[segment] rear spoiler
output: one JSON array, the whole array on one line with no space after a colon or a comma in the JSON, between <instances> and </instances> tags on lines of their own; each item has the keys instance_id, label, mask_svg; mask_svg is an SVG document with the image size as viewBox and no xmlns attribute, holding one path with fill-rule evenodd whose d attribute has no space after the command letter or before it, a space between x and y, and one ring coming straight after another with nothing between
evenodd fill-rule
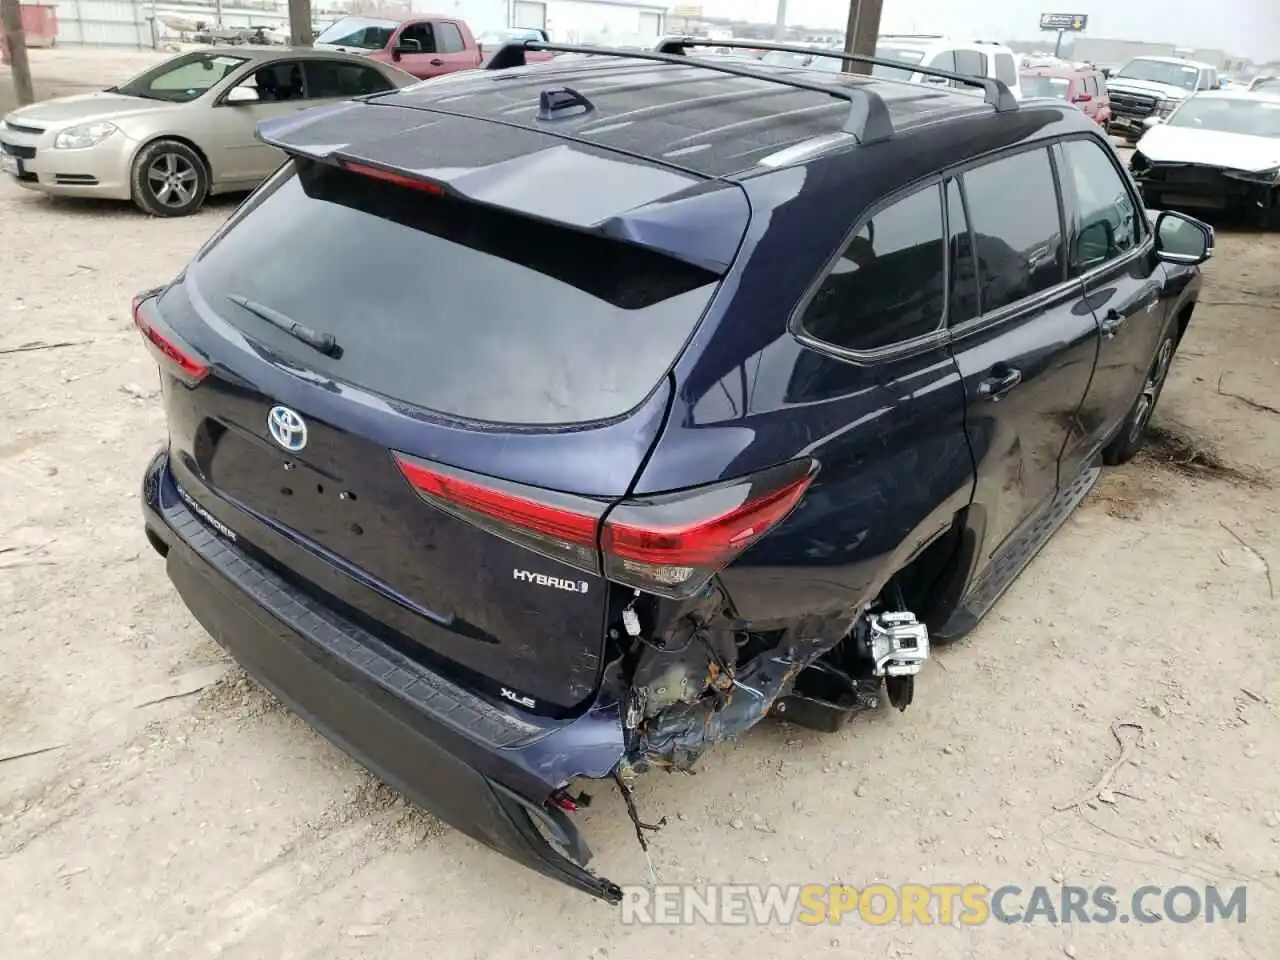
<instances>
[{"instance_id":1,"label":"rear spoiler","mask_svg":"<svg viewBox=\"0 0 1280 960\"><path fill-rule=\"evenodd\" d=\"M645 175L637 175L636 161L604 148L595 148L528 130L534 150L487 166L433 165L432 132L409 145L403 141L415 132L414 116L422 118L415 127L426 131L437 119L489 125L488 121L435 113L425 109L395 109L393 104L351 101L258 123L256 138L294 158L324 163L428 193L488 206L562 227L645 248L718 275L726 273L735 258L751 216L746 193L736 184L652 163ZM623 195L607 184L610 165L633 175L632 189ZM562 164L564 175L548 176L549 166ZM535 187L512 189L522 175ZM366 136L352 141L351 130L361 130ZM413 156L413 168L404 162L405 155Z\"/></svg>"}]
</instances>

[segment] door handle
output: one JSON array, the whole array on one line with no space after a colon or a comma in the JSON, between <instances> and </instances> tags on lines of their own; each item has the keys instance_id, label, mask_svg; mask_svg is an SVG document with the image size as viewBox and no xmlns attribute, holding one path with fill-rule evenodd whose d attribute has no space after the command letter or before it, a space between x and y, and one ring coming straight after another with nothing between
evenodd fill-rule
<instances>
[{"instance_id":1,"label":"door handle","mask_svg":"<svg viewBox=\"0 0 1280 960\"><path fill-rule=\"evenodd\" d=\"M443 66L443 62L440 58L435 58L429 61L430 65L438 67Z\"/></svg>"},{"instance_id":2,"label":"door handle","mask_svg":"<svg viewBox=\"0 0 1280 960\"><path fill-rule=\"evenodd\" d=\"M1022 381L1022 374L1020 370L1014 369L1007 369L1002 372L994 375L978 383L978 394L981 399L997 402L1009 394Z\"/></svg>"},{"instance_id":3,"label":"door handle","mask_svg":"<svg viewBox=\"0 0 1280 960\"><path fill-rule=\"evenodd\" d=\"M1113 308L1108 310L1101 323L1101 332L1103 337L1107 339L1113 338L1123 326L1129 317Z\"/></svg>"}]
</instances>

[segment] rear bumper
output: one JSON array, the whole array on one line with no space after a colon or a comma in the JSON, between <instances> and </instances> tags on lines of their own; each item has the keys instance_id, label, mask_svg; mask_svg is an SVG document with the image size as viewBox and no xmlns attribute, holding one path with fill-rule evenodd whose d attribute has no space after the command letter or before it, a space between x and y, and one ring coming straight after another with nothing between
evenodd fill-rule
<instances>
[{"instance_id":1,"label":"rear bumper","mask_svg":"<svg viewBox=\"0 0 1280 960\"><path fill-rule=\"evenodd\" d=\"M458 830L534 870L612 903L622 897L618 886L585 870L591 853L565 812L545 801L574 777L608 777L623 754L623 734L617 706L603 705L570 722L532 722L481 700L404 656L257 562L248 552L215 531L185 504L161 451L148 466L143 483L143 509L148 539L166 557L167 573L196 619L251 675L320 732L387 783Z\"/></svg>"}]
</instances>

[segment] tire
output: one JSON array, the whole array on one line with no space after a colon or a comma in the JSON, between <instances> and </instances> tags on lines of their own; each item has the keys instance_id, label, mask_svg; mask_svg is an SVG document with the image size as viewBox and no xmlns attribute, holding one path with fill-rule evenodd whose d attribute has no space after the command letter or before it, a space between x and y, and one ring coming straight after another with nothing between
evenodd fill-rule
<instances>
[{"instance_id":1,"label":"tire","mask_svg":"<svg viewBox=\"0 0 1280 960\"><path fill-rule=\"evenodd\" d=\"M1111 467L1131 461L1141 448L1144 434L1166 382L1176 349L1177 333L1171 328L1164 335L1159 345L1141 392L1135 401L1117 435L1103 451L1103 462Z\"/></svg>"},{"instance_id":2,"label":"tire","mask_svg":"<svg viewBox=\"0 0 1280 960\"><path fill-rule=\"evenodd\" d=\"M145 146L135 157L131 173L132 195L135 204L146 213L158 217L173 217L191 215L203 205L209 191L209 173L202 159L190 146L176 140L158 140Z\"/></svg>"}]
</instances>

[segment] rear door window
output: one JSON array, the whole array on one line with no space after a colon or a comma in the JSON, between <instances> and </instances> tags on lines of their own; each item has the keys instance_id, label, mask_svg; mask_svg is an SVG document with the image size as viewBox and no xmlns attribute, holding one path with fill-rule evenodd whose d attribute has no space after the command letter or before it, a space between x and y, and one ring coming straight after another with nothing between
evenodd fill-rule
<instances>
[{"instance_id":1,"label":"rear door window","mask_svg":"<svg viewBox=\"0 0 1280 960\"><path fill-rule=\"evenodd\" d=\"M967 76L978 77L987 77L987 64L985 55L973 50L956 50L955 55L957 66L957 72Z\"/></svg>"},{"instance_id":2,"label":"rear door window","mask_svg":"<svg viewBox=\"0 0 1280 960\"><path fill-rule=\"evenodd\" d=\"M316 99L347 98L391 90L393 85L382 73L370 66L334 60L305 60L303 66L309 98Z\"/></svg>"},{"instance_id":3,"label":"rear door window","mask_svg":"<svg viewBox=\"0 0 1280 960\"><path fill-rule=\"evenodd\" d=\"M458 28L453 22L442 21L435 24L435 28L437 47L437 52L442 54L464 52L465 44Z\"/></svg>"},{"instance_id":4,"label":"rear door window","mask_svg":"<svg viewBox=\"0 0 1280 960\"><path fill-rule=\"evenodd\" d=\"M335 383L348 383L415 407L470 421L528 425L583 423L621 416L642 402L662 379L696 327L717 286L719 276L643 248L353 174L325 164L297 160L255 199L245 215L203 252L187 271L185 283L207 307L272 353ZM315 351L231 299L255 303L335 338L342 353L334 358Z\"/></svg>"},{"instance_id":5,"label":"rear door window","mask_svg":"<svg viewBox=\"0 0 1280 960\"><path fill-rule=\"evenodd\" d=\"M943 321L947 293L945 265L946 261L940 188L936 184L895 202L872 216L861 226L819 287L802 316L801 329L818 340L844 350L860 352L875 351L924 336L938 329Z\"/></svg>"},{"instance_id":6,"label":"rear door window","mask_svg":"<svg viewBox=\"0 0 1280 960\"><path fill-rule=\"evenodd\" d=\"M1035 149L1000 158L964 173L963 180L970 222L974 231L983 313L990 313L1027 298L1066 280L1064 242L1056 181L1047 149Z\"/></svg>"},{"instance_id":7,"label":"rear door window","mask_svg":"<svg viewBox=\"0 0 1280 960\"><path fill-rule=\"evenodd\" d=\"M931 67L952 72L956 72L957 69L954 51L946 50L934 56L928 65Z\"/></svg>"}]
</instances>

